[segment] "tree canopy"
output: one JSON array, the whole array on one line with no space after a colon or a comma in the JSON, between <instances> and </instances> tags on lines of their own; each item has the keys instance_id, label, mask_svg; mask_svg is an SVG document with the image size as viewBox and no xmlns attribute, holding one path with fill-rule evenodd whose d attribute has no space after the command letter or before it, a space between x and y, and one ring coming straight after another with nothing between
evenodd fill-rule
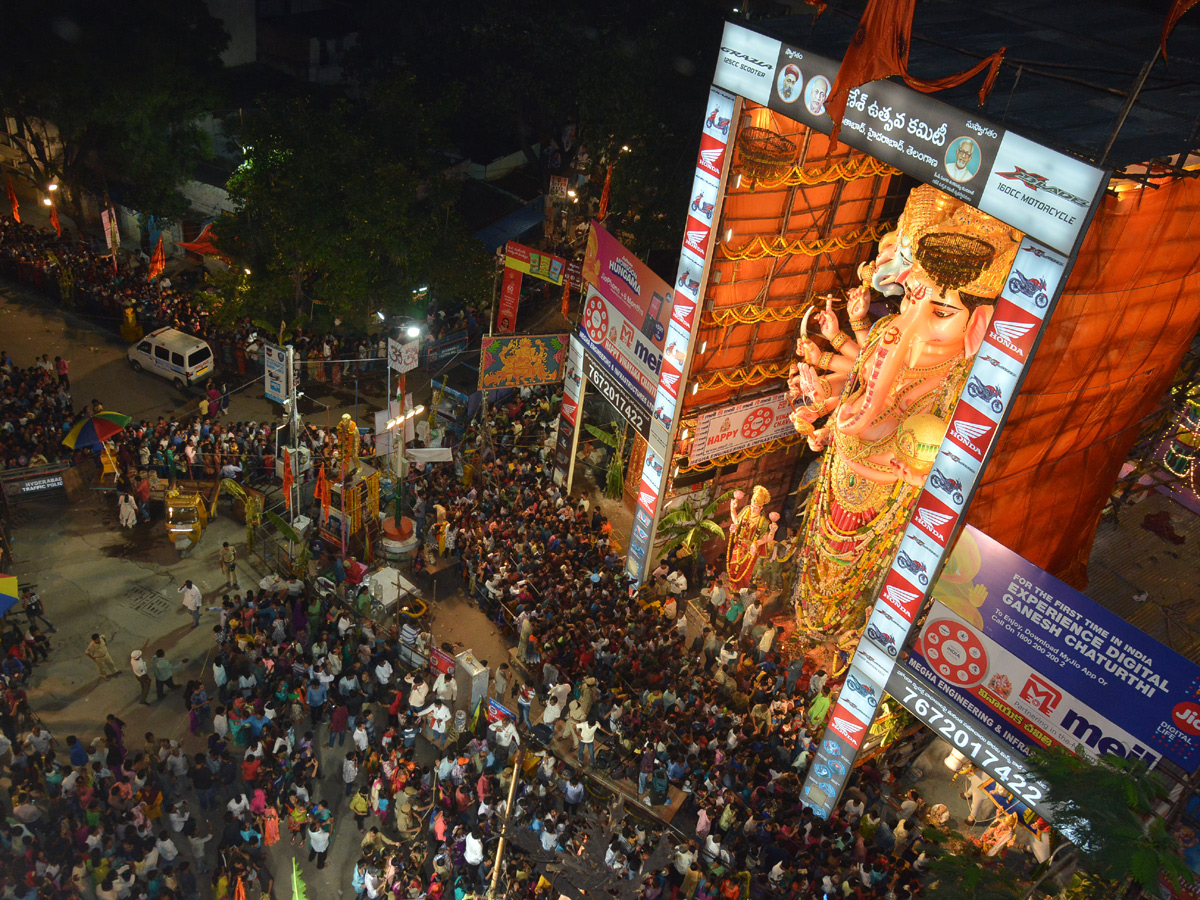
<instances>
[{"instance_id":1,"label":"tree canopy","mask_svg":"<svg viewBox=\"0 0 1200 900\"><path fill-rule=\"evenodd\" d=\"M175 218L188 208L179 187L190 177L197 162L209 155L208 134L197 124L200 116L218 106L223 73L219 56L229 38L202 3L166 3L137 0L103 4L74 0L12 0L5 8L5 26L0 31L0 110L21 129L17 143L31 180L42 185L59 179L73 211L78 188L101 194L110 191L128 205L150 215Z\"/></svg>"},{"instance_id":2,"label":"tree canopy","mask_svg":"<svg viewBox=\"0 0 1200 900\"><path fill-rule=\"evenodd\" d=\"M418 73L416 87L423 98L434 98L451 89L458 99L458 114L447 126L453 142L466 150L486 136L491 145L524 150L543 180L550 174L546 149L569 125L577 125L577 139L561 159L565 168L580 146L586 146L595 165L590 193L598 197L603 183L603 162L615 162L608 224L642 255L656 249L678 250L712 66L727 8L709 0L669 0L651 5L630 1L562 5L545 0L514 0L510 3L482 5L463 0L399 7L387 0L367 0L360 19L364 24L352 63L356 76L369 78L400 65Z\"/></svg>"},{"instance_id":3,"label":"tree canopy","mask_svg":"<svg viewBox=\"0 0 1200 900\"><path fill-rule=\"evenodd\" d=\"M227 185L238 212L223 217L216 227L220 248L246 276L238 288L237 314L263 315L293 320L321 305L332 315L363 324L376 311L407 312L414 289L427 285L435 296L479 298L490 290L491 262L484 249L467 234L454 210L458 184L442 176L428 148L439 146L435 116L416 103L407 80L394 78L375 86L360 100L320 95L267 104L247 115L236 133L246 157Z\"/></svg>"}]
</instances>

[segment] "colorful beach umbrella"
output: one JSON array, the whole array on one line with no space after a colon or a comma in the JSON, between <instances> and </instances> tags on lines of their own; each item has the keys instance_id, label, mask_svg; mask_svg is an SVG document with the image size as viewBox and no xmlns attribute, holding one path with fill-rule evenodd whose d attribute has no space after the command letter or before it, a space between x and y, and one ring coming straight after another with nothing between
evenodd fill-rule
<instances>
[{"instance_id":1,"label":"colorful beach umbrella","mask_svg":"<svg viewBox=\"0 0 1200 900\"><path fill-rule=\"evenodd\" d=\"M0 575L0 616L6 613L19 602L19 597L18 578L14 576Z\"/></svg>"},{"instance_id":2,"label":"colorful beach umbrella","mask_svg":"<svg viewBox=\"0 0 1200 900\"><path fill-rule=\"evenodd\" d=\"M104 411L83 419L70 429L62 441L63 444L73 449L80 447L91 447L102 443L123 430L133 420L129 416L115 412Z\"/></svg>"}]
</instances>

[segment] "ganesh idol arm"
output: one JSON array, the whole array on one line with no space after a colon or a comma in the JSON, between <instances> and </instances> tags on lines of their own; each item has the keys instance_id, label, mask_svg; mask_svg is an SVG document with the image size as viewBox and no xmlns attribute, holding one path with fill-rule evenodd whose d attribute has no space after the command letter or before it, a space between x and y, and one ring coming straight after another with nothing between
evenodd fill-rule
<instances>
[{"instance_id":1,"label":"ganesh idol arm","mask_svg":"<svg viewBox=\"0 0 1200 900\"><path fill-rule=\"evenodd\" d=\"M846 374L850 372L860 351L859 345L847 337L839 328L837 316L832 309L832 297L826 297L825 309L817 313L816 321L825 340L829 342L831 349L820 357L818 364L821 368Z\"/></svg>"},{"instance_id":2,"label":"ganesh idol arm","mask_svg":"<svg viewBox=\"0 0 1200 900\"><path fill-rule=\"evenodd\" d=\"M859 287L851 291L848 296L846 312L850 319L850 325L855 336L854 355L857 356L860 346L865 344L868 338L872 322L869 317L868 312L870 300L869 293L865 287ZM843 353L847 349L843 347Z\"/></svg>"},{"instance_id":3,"label":"ganesh idol arm","mask_svg":"<svg viewBox=\"0 0 1200 900\"><path fill-rule=\"evenodd\" d=\"M842 375L847 375L852 371L858 351L857 345L847 339L842 345L853 345L853 355L846 355L840 351L828 350L822 351L816 343L809 339L803 337L797 340L796 353L804 363L823 370Z\"/></svg>"}]
</instances>

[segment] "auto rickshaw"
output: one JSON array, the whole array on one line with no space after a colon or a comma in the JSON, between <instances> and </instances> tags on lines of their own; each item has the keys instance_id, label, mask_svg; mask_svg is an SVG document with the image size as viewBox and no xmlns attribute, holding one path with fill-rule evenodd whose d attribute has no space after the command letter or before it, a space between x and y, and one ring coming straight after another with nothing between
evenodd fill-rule
<instances>
[{"instance_id":1,"label":"auto rickshaw","mask_svg":"<svg viewBox=\"0 0 1200 900\"><path fill-rule=\"evenodd\" d=\"M204 499L199 493L170 490L166 494L166 522L169 538L181 553L187 552L193 544L198 542L209 519L209 509Z\"/></svg>"}]
</instances>

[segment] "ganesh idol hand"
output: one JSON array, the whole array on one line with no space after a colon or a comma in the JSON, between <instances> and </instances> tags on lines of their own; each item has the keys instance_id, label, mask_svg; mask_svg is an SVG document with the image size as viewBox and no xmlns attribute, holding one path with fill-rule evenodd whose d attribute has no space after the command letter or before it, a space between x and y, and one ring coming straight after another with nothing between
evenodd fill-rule
<instances>
[{"instance_id":1,"label":"ganesh idol hand","mask_svg":"<svg viewBox=\"0 0 1200 900\"><path fill-rule=\"evenodd\" d=\"M867 316L870 300L868 292L864 287L858 287L851 290L848 295L847 306L847 314L852 321L864 319Z\"/></svg>"},{"instance_id":2,"label":"ganesh idol hand","mask_svg":"<svg viewBox=\"0 0 1200 900\"><path fill-rule=\"evenodd\" d=\"M814 431L807 441L810 450L817 452L824 450L828 442L828 428L824 427Z\"/></svg>"},{"instance_id":3,"label":"ganesh idol hand","mask_svg":"<svg viewBox=\"0 0 1200 900\"><path fill-rule=\"evenodd\" d=\"M900 480L915 487L919 488L923 487L927 478L927 472L919 472L897 458L893 458L888 463Z\"/></svg>"},{"instance_id":4,"label":"ganesh idol hand","mask_svg":"<svg viewBox=\"0 0 1200 900\"><path fill-rule=\"evenodd\" d=\"M840 331L836 314L832 310L832 297L826 297L826 304L825 309L817 314L816 321L820 328L822 336L828 341L833 341Z\"/></svg>"}]
</instances>

